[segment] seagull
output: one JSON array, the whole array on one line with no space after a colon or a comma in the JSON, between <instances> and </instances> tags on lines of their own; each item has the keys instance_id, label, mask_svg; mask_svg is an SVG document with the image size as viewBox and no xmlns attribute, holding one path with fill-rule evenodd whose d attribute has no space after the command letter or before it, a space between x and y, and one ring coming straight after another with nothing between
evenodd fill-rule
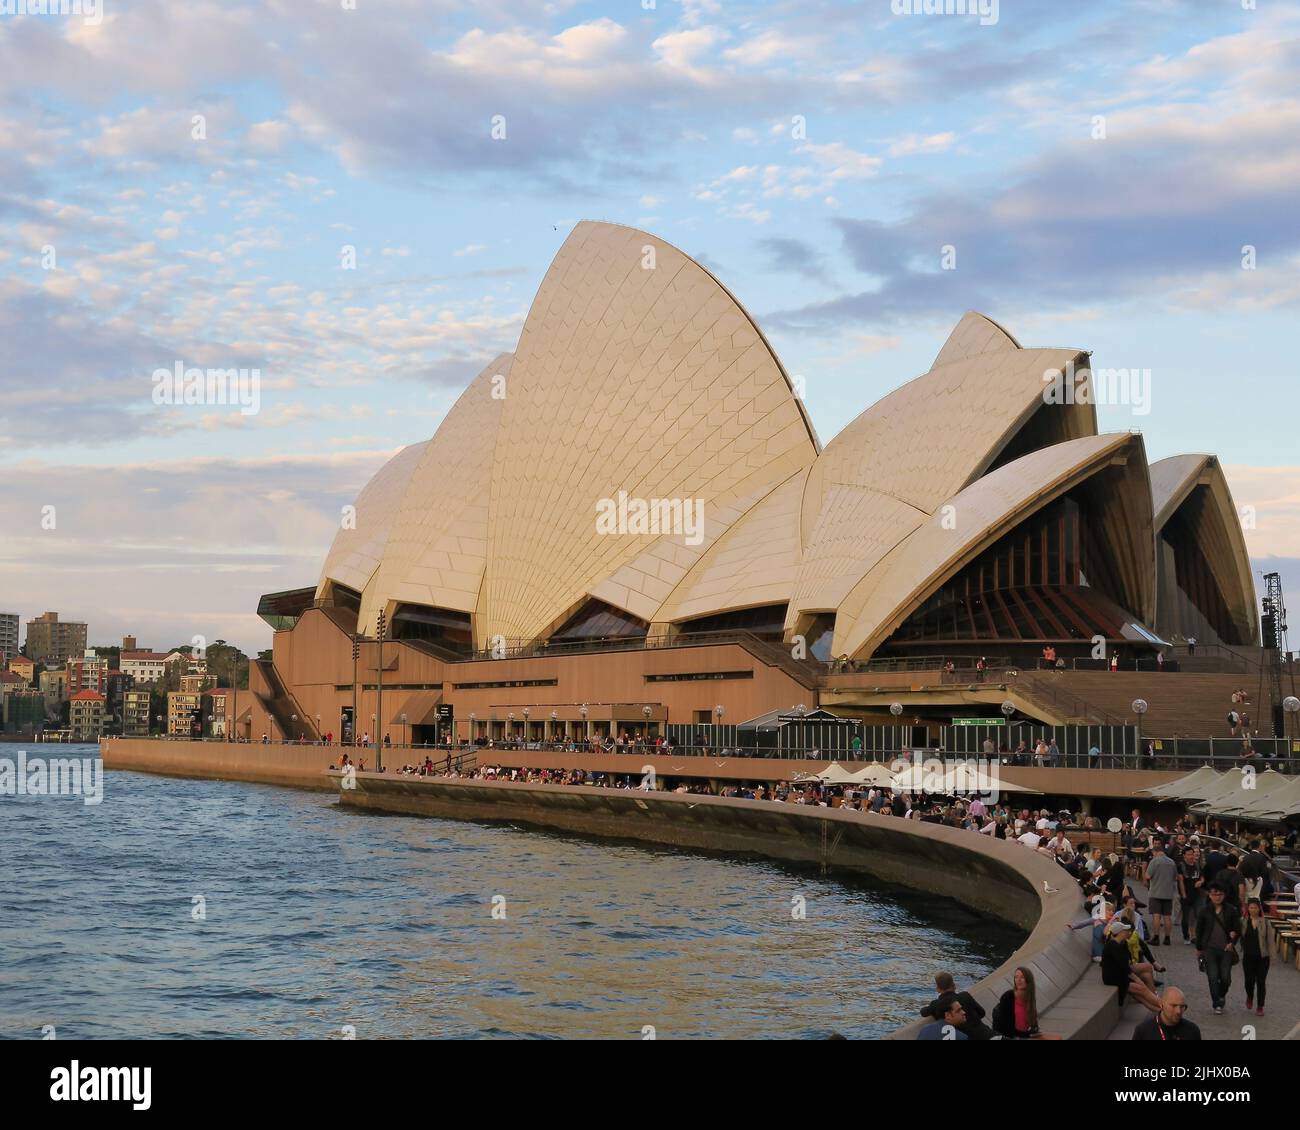
<instances>
[{"instance_id":1,"label":"seagull","mask_svg":"<svg viewBox=\"0 0 1300 1130\"><path fill-rule=\"evenodd\" d=\"M1051 887L1045 879L1043 882L1043 888L1045 893L1058 893L1060 888Z\"/></svg>"}]
</instances>

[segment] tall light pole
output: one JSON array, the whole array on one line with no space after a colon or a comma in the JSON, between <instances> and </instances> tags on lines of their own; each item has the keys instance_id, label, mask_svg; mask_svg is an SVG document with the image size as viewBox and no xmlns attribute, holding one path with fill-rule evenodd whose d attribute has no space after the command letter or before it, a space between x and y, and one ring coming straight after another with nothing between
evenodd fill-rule
<instances>
[{"instance_id":1,"label":"tall light pole","mask_svg":"<svg viewBox=\"0 0 1300 1130\"><path fill-rule=\"evenodd\" d=\"M407 736L408 732L407 723L407 717L406 713L403 713L399 716L404 728L403 737L403 745L404 747L408 745Z\"/></svg>"},{"instance_id":2,"label":"tall light pole","mask_svg":"<svg viewBox=\"0 0 1300 1130\"><path fill-rule=\"evenodd\" d=\"M514 725L515 715L513 711L508 712L508 722L507 745L514 740Z\"/></svg>"},{"instance_id":3,"label":"tall light pole","mask_svg":"<svg viewBox=\"0 0 1300 1130\"><path fill-rule=\"evenodd\" d=\"M530 707L525 706L523 709L524 723L524 729L523 733L525 744L531 739L530 728L529 724L530 718Z\"/></svg>"},{"instance_id":4,"label":"tall light pole","mask_svg":"<svg viewBox=\"0 0 1300 1130\"><path fill-rule=\"evenodd\" d=\"M377 716L376 737L377 751L376 760L377 770L382 771L383 767L382 762L383 737L379 732L382 727L382 682L383 660L383 645L386 635L387 621L386 612L381 608L377 618L378 632L377 693Z\"/></svg>"},{"instance_id":5,"label":"tall light pole","mask_svg":"<svg viewBox=\"0 0 1300 1130\"><path fill-rule=\"evenodd\" d=\"M645 721L643 728L643 740L648 742L648 730L649 722L652 712L652 708L648 705L644 705L642 711Z\"/></svg>"},{"instance_id":6,"label":"tall light pole","mask_svg":"<svg viewBox=\"0 0 1300 1130\"><path fill-rule=\"evenodd\" d=\"M358 663L360 652L360 640L354 635L352 641L353 677L353 698L350 731L349 737L354 746L358 744L358 739L355 732L358 724Z\"/></svg>"},{"instance_id":7,"label":"tall light pole","mask_svg":"<svg viewBox=\"0 0 1300 1130\"><path fill-rule=\"evenodd\" d=\"M1137 745L1135 762L1140 769L1142 763L1141 758L1142 754L1141 745L1142 738L1141 731L1142 716L1148 711L1148 704L1144 699L1138 698L1132 702L1131 707L1136 717L1136 739Z\"/></svg>"},{"instance_id":8,"label":"tall light pole","mask_svg":"<svg viewBox=\"0 0 1300 1130\"><path fill-rule=\"evenodd\" d=\"M558 717L558 711L553 709L550 713L551 726L550 729L550 739L554 744L556 736L556 729Z\"/></svg>"},{"instance_id":9,"label":"tall light pole","mask_svg":"<svg viewBox=\"0 0 1300 1130\"><path fill-rule=\"evenodd\" d=\"M472 747L475 743L476 737L475 733L476 727L476 713L471 711L469 715L469 739L468 744Z\"/></svg>"},{"instance_id":10,"label":"tall light pole","mask_svg":"<svg viewBox=\"0 0 1300 1130\"><path fill-rule=\"evenodd\" d=\"M584 743L589 746L590 742L590 731L588 719L589 709L586 703L582 703L579 711L583 721L583 725L584 733L583 732Z\"/></svg>"},{"instance_id":11,"label":"tall light pole","mask_svg":"<svg viewBox=\"0 0 1300 1130\"><path fill-rule=\"evenodd\" d=\"M1283 699L1282 706L1284 713L1284 722L1286 715L1296 721L1300 708L1300 699L1293 695ZM1289 728L1285 723L1283 739L1285 745L1290 746L1286 732L1288 728L1296 729L1294 721ZM1287 752L1288 761L1291 750L1288 747ZM1300 736L1299 729L1296 736Z\"/></svg>"}]
</instances>

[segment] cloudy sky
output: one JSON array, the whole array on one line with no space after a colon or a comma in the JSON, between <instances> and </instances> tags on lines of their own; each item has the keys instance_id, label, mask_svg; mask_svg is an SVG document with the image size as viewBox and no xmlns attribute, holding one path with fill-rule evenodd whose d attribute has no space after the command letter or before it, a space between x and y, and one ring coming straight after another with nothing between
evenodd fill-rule
<instances>
[{"instance_id":1,"label":"cloudy sky","mask_svg":"<svg viewBox=\"0 0 1300 1130\"><path fill-rule=\"evenodd\" d=\"M0 611L88 619L93 644L131 632L152 647L221 636L252 650L270 645L254 609L259 593L314 584L342 507L393 451L429 436L472 374L514 342L546 264L579 218L645 226L707 264L759 320L790 373L802 376L809 410L823 443L877 397L927 368L948 330L968 307L988 312L1027 344L1092 349L1095 365L1151 369L1151 411L1103 407L1103 428L1142 430L1152 460L1187 450L1219 453L1238 501L1257 517L1247 537L1258 570L1280 568L1300 607L1300 392L1292 370L1300 284L1300 12L1280 3L1004 0L993 24L972 17L894 14L889 1L616 0L600 4L509 0L102 0L102 16L0 15ZM177 364L261 369L261 409L154 404L152 372Z\"/></svg>"}]
</instances>

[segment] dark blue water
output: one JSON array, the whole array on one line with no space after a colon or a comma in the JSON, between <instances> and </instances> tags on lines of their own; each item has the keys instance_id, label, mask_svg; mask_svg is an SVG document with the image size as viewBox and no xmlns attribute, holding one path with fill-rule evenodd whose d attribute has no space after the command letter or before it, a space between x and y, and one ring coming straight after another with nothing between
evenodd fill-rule
<instances>
[{"instance_id":1,"label":"dark blue water","mask_svg":"<svg viewBox=\"0 0 1300 1130\"><path fill-rule=\"evenodd\" d=\"M475 824L344 812L329 795L238 783L191 781L121 772L106 774L104 803L91 808L72 797L0 797L0 953L0 1036L37 1039L49 1024L60 1038L293 1037L408 1037L569 1037L638 1039L649 1025L659 1038L877 1036L910 1019L931 994L933 971L947 967L964 983L983 976L1020 942L1019 934L949 903L878 889L777 865ZM806 919L790 914L795 895L806 900ZM193 917L194 898L204 899L204 919ZM495 898L506 918L491 917Z\"/></svg>"}]
</instances>

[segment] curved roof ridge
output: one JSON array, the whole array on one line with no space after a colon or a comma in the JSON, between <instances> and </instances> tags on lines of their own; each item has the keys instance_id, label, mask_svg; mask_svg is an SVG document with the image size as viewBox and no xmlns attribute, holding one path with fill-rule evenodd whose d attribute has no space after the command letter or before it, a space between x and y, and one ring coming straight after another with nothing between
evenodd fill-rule
<instances>
[{"instance_id":1,"label":"curved roof ridge","mask_svg":"<svg viewBox=\"0 0 1300 1130\"><path fill-rule=\"evenodd\" d=\"M931 366L932 369L957 360L963 360L985 353L1018 349L1022 347L1015 337L1000 324L987 315L973 309L967 311L950 332Z\"/></svg>"},{"instance_id":2,"label":"curved roof ridge","mask_svg":"<svg viewBox=\"0 0 1300 1130\"><path fill-rule=\"evenodd\" d=\"M964 564L1028 516L1100 470L1125 446L1143 450L1141 435L1123 432L1081 437L1029 453L963 488L947 501L958 516L957 526L946 525L943 506L909 535L856 584L840 605L833 648L834 654L872 652L902 619ZM963 507L969 507L965 520L961 516Z\"/></svg>"},{"instance_id":3,"label":"curved roof ridge","mask_svg":"<svg viewBox=\"0 0 1300 1130\"><path fill-rule=\"evenodd\" d=\"M748 321L775 361L799 409L815 451L820 452L823 448L803 400L799 395L779 355L753 316L735 294L707 265L669 241L637 227L612 221L583 219L578 222L574 229L584 224L618 228L641 235L650 240L671 248L705 273L731 300Z\"/></svg>"}]
</instances>

